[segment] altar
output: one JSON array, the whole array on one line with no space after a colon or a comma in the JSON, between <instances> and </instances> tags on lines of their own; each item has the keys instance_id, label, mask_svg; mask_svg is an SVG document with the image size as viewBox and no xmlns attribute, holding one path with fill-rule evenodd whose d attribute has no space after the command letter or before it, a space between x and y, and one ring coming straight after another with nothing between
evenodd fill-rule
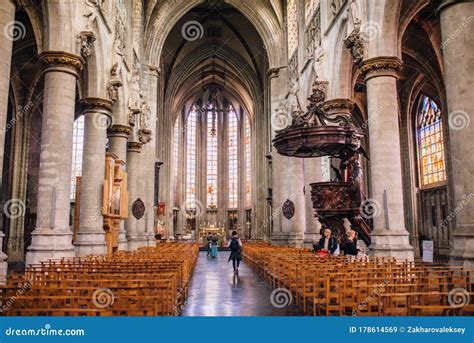
<instances>
[{"instance_id":1,"label":"altar","mask_svg":"<svg viewBox=\"0 0 474 343\"><path fill-rule=\"evenodd\" d=\"M201 227L199 228L198 237L198 241L201 245L206 243L206 238L208 235L212 235L216 234L219 238L218 245L222 247L226 240L226 236L224 227L217 227L214 225L209 225L207 226Z\"/></svg>"}]
</instances>

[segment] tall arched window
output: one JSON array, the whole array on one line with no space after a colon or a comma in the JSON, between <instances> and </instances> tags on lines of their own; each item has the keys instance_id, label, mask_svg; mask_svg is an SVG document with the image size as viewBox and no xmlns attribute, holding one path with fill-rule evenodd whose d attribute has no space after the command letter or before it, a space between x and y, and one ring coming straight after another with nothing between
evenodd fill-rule
<instances>
[{"instance_id":1,"label":"tall arched window","mask_svg":"<svg viewBox=\"0 0 474 343\"><path fill-rule=\"evenodd\" d=\"M194 106L187 117L186 124L186 192L186 210L194 210L196 207L196 139L197 117L196 109Z\"/></svg>"},{"instance_id":2,"label":"tall arched window","mask_svg":"<svg viewBox=\"0 0 474 343\"><path fill-rule=\"evenodd\" d=\"M70 197L71 201L74 201L76 196L76 178L82 174L83 149L84 137L84 116L81 116L74 121L73 138L73 150L72 161L71 182Z\"/></svg>"},{"instance_id":3,"label":"tall arched window","mask_svg":"<svg viewBox=\"0 0 474 343\"><path fill-rule=\"evenodd\" d=\"M173 157L173 176L174 180L178 180L179 160L180 135L181 129L181 116L179 115L175 122L174 128ZM178 206L178 183L175 181L173 190L174 206Z\"/></svg>"},{"instance_id":4,"label":"tall arched window","mask_svg":"<svg viewBox=\"0 0 474 343\"><path fill-rule=\"evenodd\" d=\"M213 209L217 208L217 171L218 149L217 145L218 139L218 122L217 114L214 110L211 104L207 113L207 207Z\"/></svg>"},{"instance_id":5,"label":"tall arched window","mask_svg":"<svg viewBox=\"0 0 474 343\"><path fill-rule=\"evenodd\" d=\"M228 124L228 138L229 142L228 149L228 164L229 186L229 201L228 205L229 209L233 209L237 208L238 204L238 121L237 116L232 106L231 105L229 109Z\"/></svg>"},{"instance_id":6,"label":"tall arched window","mask_svg":"<svg viewBox=\"0 0 474 343\"><path fill-rule=\"evenodd\" d=\"M244 124L244 148L245 170L245 205L247 208L252 206L251 183L251 129L249 119L246 115L245 117Z\"/></svg>"},{"instance_id":7,"label":"tall arched window","mask_svg":"<svg viewBox=\"0 0 474 343\"><path fill-rule=\"evenodd\" d=\"M420 104L420 108L417 117L417 139L419 162L420 183L422 187L429 187L437 185L446 181L446 171L444 145L443 126L441 116L441 111L435 102L427 96L422 96Z\"/></svg>"}]
</instances>

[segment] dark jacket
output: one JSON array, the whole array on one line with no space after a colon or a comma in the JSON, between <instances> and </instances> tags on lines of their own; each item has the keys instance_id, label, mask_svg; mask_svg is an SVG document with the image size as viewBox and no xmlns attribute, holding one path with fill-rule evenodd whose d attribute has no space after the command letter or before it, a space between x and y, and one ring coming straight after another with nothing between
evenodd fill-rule
<instances>
[{"instance_id":1,"label":"dark jacket","mask_svg":"<svg viewBox=\"0 0 474 343\"><path fill-rule=\"evenodd\" d=\"M351 255L356 256L358 253L357 245L357 241L355 238L354 240L346 239L343 249L345 255Z\"/></svg>"},{"instance_id":2,"label":"dark jacket","mask_svg":"<svg viewBox=\"0 0 474 343\"><path fill-rule=\"evenodd\" d=\"M228 261L235 259L237 260L241 260L241 256L242 248L239 238L235 237L232 237L230 242L229 243L229 247L231 248L231 252ZM237 242L237 244L232 244L233 240ZM233 246L237 247L233 249L232 248Z\"/></svg>"},{"instance_id":3,"label":"dark jacket","mask_svg":"<svg viewBox=\"0 0 474 343\"><path fill-rule=\"evenodd\" d=\"M330 253L331 254L332 254L336 251L338 243L337 244L337 239L333 236L331 236L328 243L328 249ZM324 249L325 236L324 238L324 236L318 241L320 242L316 245L314 247L316 251L319 250Z\"/></svg>"}]
</instances>

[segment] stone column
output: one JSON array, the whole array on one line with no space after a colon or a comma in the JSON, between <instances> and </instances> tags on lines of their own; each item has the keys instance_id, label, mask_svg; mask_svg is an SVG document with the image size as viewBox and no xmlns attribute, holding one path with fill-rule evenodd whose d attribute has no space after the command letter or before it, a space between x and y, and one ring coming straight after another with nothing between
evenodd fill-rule
<instances>
[{"instance_id":1,"label":"stone column","mask_svg":"<svg viewBox=\"0 0 474 343\"><path fill-rule=\"evenodd\" d=\"M115 154L120 160L127 161L127 141L132 129L129 127L131 126L115 124L108 128L107 132L109 140L109 152ZM120 250L128 250L128 245L126 235L124 219L120 222L118 248Z\"/></svg>"},{"instance_id":2,"label":"stone column","mask_svg":"<svg viewBox=\"0 0 474 343\"><path fill-rule=\"evenodd\" d=\"M134 202L140 199L144 204L146 199L139 198L139 193L140 171L140 156L139 156L142 147L142 143L134 141L127 142L127 164L128 180L129 202L129 213L128 217L125 221L125 227L128 246L128 250L134 250L140 247L148 245L148 239L146 236L143 225L137 221L145 221L145 215L139 219L135 218L132 210Z\"/></svg>"},{"instance_id":3,"label":"stone column","mask_svg":"<svg viewBox=\"0 0 474 343\"><path fill-rule=\"evenodd\" d=\"M320 236L321 225L317 218L315 217L315 213L312 205L311 194L311 188L310 184L313 183L322 181L322 167L320 158L309 158L304 160L304 180L306 208L306 227L304 233L304 246L310 248L312 247L312 243L318 240Z\"/></svg>"},{"instance_id":4,"label":"stone column","mask_svg":"<svg viewBox=\"0 0 474 343\"><path fill-rule=\"evenodd\" d=\"M105 254L107 250L105 239L105 232L103 228L103 191L105 175L106 131L111 120L112 102L108 100L97 98L85 98L81 100L85 121L82 173L80 199L80 216L79 227L75 243L76 247L76 256L84 256L90 254Z\"/></svg>"},{"instance_id":5,"label":"stone column","mask_svg":"<svg viewBox=\"0 0 474 343\"><path fill-rule=\"evenodd\" d=\"M69 226L70 208L70 194L73 128L75 108L76 82L77 75L82 69L84 62L81 57L69 53L57 51L42 52L39 58L46 67L44 85L44 97L39 179L38 194L37 227L32 234L32 242L28 249L26 260L27 265L53 258L68 257L76 256L72 242L72 233Z\"/></svg>"},{"instance_id":6,"label":"stone column","mask_svg":"<svg viewBox=\"0 0 474 343\"><path fill-rule=\"evenodd\" d=\"M443 1L440 7L440 18L442 38L441 47L443 51L446 91L448 112L446 125L449 125L450 151L448 155L451 159L452 170L448 173L452 191L456 226L452 234L451 263L463 265L468 268L474 268L474 181L473 177L474 163L472 156L472 142L474 142L474 103L472 99L472 90L474 86L474 40L474 2Z\"/></svg>"},{"instance_id":7,"label":"stone column","mask_svg":"<svg viewBox=\"0 0 474 343\"><path fill-rule=\"evenodd\" d=\"M288 220L291 226L291 230L289 234L288 244L292 246L302 247L306 225L306 210L304 189L305 185L304 166L304 159L294 157L289 159L288 178L288 182L290 194L288 200L294 204L295 211L293 217L289 219L283 217L283 221Z\"/></svg>"},{"instance_id":8,"label":"stone column","mask_svg":"<svg viewBox=\"0 0 474 343\"><path fill-rule=\"evenodd\" d=\"M13 23L15 16L15 6L12 1L2 1L2 5L0 8L0 190L3 186L3 181L2 177L3 173L4 146L5 140L5 132L8 104L8 100L10 77L10 67L12 56L12 37L5 34ZM6 275L7 271L7 255L2 251L4 233L3 232L3 212L0 212L0 243L2 243L0 246L0 284L4 284L4 279L2 283L2 275ZM0 193L0 205L3 209L4 200Z\"/></svg>"},{"instance_id":9,"label":"stone column","mask_svg":"<svg viewBox=\"0 0 474 343\"><path fill-rule=\"evenodd\" d=\"M12 31L15 17L15 6L12 1L6 0L8 1L2 1L2 5L0 8L0 189L2 185L3 165L4 152L5 134L6 121L7 117L8 99L10 79L10 68L12 56L12 44L15 37ZM0 201L1 205L4 201ZM0 220L0 228L1 224L2 220Z\"/></svg>"},{"instance_id":10,"label":"stone column","mask_svg":"<svg viewBox=\"0 0 474 343\"><path fill-rule=\"evenodd\" d=\"M367 99L370 146L370 169L371 173L370 202L372 206L366 207L365 216L374 218L374 230L372 234L372 243L370 247L370 253L375 256L391 256L402 259L414 260L413 249L409 243L409 234L405 227L403 199L399 123L398 117L399 113L396 82L398 72L403 64L397 57L378 57L365 60L360 70L365 74L367 89Z\"/></svg>"}]
</instances>

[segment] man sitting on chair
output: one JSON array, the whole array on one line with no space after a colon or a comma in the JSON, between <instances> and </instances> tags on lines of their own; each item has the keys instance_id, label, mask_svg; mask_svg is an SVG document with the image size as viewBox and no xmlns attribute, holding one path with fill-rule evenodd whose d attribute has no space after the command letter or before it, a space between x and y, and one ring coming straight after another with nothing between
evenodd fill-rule
<instances>
[{"instance_id":1,"label":"man sitting on chair","mask_svg":"<svg viewBox=\"0 0 474 343\"><path fill-rule=\"evenodd\" d=\"M337 240L333 235L332 237L331 230L327 228L326 228L318 244L313 244L313 247L315 251L316 252L320 250L325 250L332 254L337 250L338 244Z\"/></svg>"}]
</instances>

